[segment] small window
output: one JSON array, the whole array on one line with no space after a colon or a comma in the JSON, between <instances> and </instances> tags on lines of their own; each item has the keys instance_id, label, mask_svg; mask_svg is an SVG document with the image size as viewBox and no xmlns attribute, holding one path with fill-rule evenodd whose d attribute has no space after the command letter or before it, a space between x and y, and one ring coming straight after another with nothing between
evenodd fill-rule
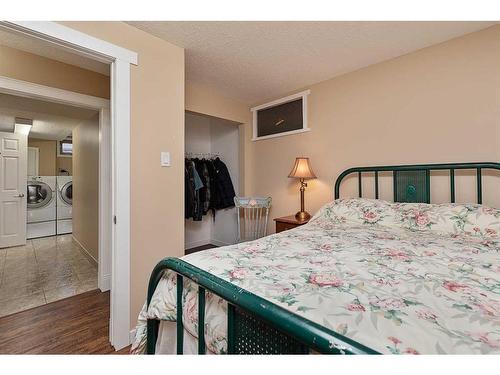
<instances>
[{"instance_id":1,"label":"small window","mask_svg":"<svg viewBox=\"0 0 500 375\"><path fill-rule=\"evenodd\" d=\"M281 99L252 108L253 116L253 141L287 135L295 134L305 132L310 130L307 125L307 95L311 92L308 90Z\"/></svg>"},{"instance_id":2,"label":"small window","mask_svg":"<svg viewBox=\"0 0 500 375\"><path fill-rule=\"evenodd\" d=\"M62 140L64 141L60 141L59 146L60 144L59 151L60 156L72 156L73 145L71 140Z\"/></svg>"}]
</instances>

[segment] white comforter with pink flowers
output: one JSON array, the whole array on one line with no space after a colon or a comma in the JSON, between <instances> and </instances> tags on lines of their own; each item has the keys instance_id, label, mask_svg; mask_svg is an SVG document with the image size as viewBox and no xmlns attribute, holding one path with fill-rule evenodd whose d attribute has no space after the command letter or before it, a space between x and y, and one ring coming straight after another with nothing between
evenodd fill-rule
<instances>
[{"instance_id":1,"label":"white comforter with pink flowers","mask_svg":"<svg viewBox=\"0 0 500 375\"><path fill-rule=\"evenodd\" d=\"M318 323L382 353L402 354L461 353L479 354L490 353L500 354L500 243L497 233L500 229L500 211L478 205L448 205L398 204L366 199L337 200L323 207L307 225L250 242L208 250L186 256L182 259L308 319ZM158 286L150 306L140 314L133 351L138 353L144 351L146 318L174 322L176 317L175 275L168 271ZM205 338L209 352L222 353L226 351L226 304L214 295L207 295ZM195 343L197 336L197 286L185 280L183 320L187 336ZM172 326L164 324L163 341L173 343ZM174 345L158 345L159 352L172 352Z\"/></svg>"}]
</instances>

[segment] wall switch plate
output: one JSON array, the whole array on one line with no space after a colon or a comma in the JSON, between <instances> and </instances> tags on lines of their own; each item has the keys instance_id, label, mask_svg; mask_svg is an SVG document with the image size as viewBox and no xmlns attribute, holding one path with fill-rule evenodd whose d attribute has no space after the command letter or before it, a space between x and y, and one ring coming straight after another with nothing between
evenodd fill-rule
<instances>
[{"instance_id":1,"label":"wall switch plate","mask_svg":"<svg viewBox=\"0 0 500 375\"><path fill-rule=\"evenodd\" d=\"M170 156L170 152L161 152L161 166L163 167L167 167L171 166Z\"/></svg>"}]
</instances>

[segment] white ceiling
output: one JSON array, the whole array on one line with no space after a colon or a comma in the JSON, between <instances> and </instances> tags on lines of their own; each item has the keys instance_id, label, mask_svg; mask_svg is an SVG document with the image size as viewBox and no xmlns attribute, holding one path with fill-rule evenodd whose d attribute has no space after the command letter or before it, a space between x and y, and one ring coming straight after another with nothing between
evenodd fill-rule
<instances>
[{"instance_id":1,"label":"white ceiling","mask_svg":"<svg viewBox=\"0 0 500 375\"><path fill-rule=\"evenodd\" d=\"M0 45L2 45L20 50L45 57L93 71L109 76L110 72L109 65L71 53L62 48L60 48L39 39L35 39L24 35L0 29Z\"/></svg>"},{"instance_id":2,"label":"white ceiling","mask_svg":"<svg viewBox=\"0 0 500 375\"><path fill-rule=\"evenodd\" d=\"M252 104L349 72L472 32L491 26L495 22L192 22L143 21L127 23L186 49L186 79L221 90L228 95Z\"/></svg>"},{"instance_id":3,"label":"white ceiling","mask_svg":"<svg viewBox=\"0 0 500 375\"><path fill-rule=\"evenodd\" d=\"M33 125L29 135L30 138L36 138L52 140L61 140L72 134L73 129L85 120L89 119L96 115L97 111L48 102L4 94L0 94L0 131L11 132L14 130L15 118L24 118L33 120Z\"/></svg>"}]
</instances>

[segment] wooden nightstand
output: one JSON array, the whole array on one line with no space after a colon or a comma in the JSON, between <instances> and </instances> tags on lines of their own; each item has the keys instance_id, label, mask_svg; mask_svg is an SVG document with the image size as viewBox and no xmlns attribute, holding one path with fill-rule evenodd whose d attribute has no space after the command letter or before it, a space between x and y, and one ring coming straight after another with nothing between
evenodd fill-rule
<instances>
[{"instance_id":1,"label":"wooden nightstand","mask_svg":"<svg viewBox=\"0 0 500 375\"><path fill-rule=\"evenodd\" d=\"M292 215L283 217L277 218L274 219L274 220L276 224L276 233L295 228L302 225L306 224L309 220L299 221L295 218L295 215Z\"/></svg>"}]
</instances>

